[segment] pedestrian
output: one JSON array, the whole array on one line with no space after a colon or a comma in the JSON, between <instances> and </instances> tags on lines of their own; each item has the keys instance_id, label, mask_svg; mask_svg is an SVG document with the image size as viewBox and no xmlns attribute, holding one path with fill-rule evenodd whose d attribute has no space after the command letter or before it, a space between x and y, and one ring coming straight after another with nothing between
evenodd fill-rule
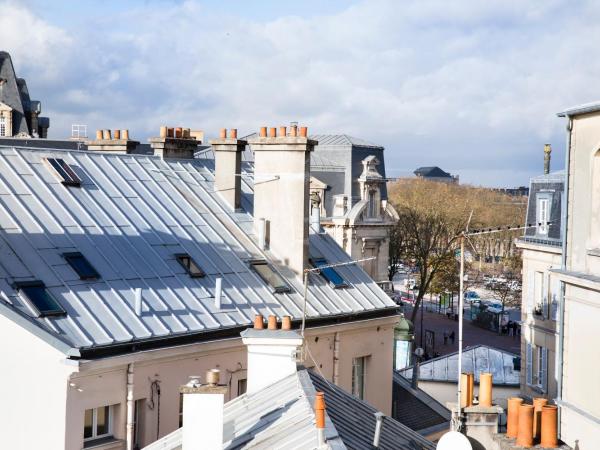
<instances>
[{"instance_id":1,"label":"pedestrian","mask_svg":"<svg viewBox=\"0 0 600 450\"><path fill-rule=\"evenodd\" d=\"M449 336L452 346L453 345L455 341L455 333L456 332L452 331Z\"/></svg>"},{"instance_id":2,"label":"pedestrian","mask_svg":"<svg viewBox=\"0 0 600 450\"><path fill-rule=\"evenodd\" d=\"M508 334L509 336L513 336L514 328L513 329L513 324L512 320L509 320L507 327L508 329Z\"/></svg>"},{"instance_id":3,"label":"pedestrian","mask_svg":"<svg viewBox=\"0 0 600 450\"><path fill-rule=\"evenodd\" d=\"M448 333L449 332L445 331L443 333L443 341L444 345L447 345L448 341Z\"/></svg>"}]
</instances>

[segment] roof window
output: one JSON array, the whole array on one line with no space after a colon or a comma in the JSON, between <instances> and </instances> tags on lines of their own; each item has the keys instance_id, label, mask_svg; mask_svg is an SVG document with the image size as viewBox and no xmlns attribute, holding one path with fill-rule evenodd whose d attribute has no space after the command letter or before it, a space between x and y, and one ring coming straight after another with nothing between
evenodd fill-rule
<instances>
[{"instance_id":1,"label":"roof window","mask_svg":"<svg viewBox=\"0 0 600 450\"><path fill-rule=\"evenodd\" d=\"M59 158L47 158L48 162L56 172L58 176L62 178L62 184L70 186L81 186L81 180L69 165L63 159Z\"/></svg>"},{"instance_id":2,"label":"roof window","mask_svg":"<svg viewBox=\"0 0 600 450\"><path fill-rule=\"evenodd\" d=\"M319 272L331 285L335 289L339 288L343 288L348 286L347 282L344 280L334 268L330 267L320 268L329 264L325 258L311 258L311 262L314 267L320 269Z\"/></svg>"},{"instance_id":3,"label":"roof window","mask_svg":"<svg viewBox=\"0 0 600 450\"><path fill-rule=\"evenodd\" d=\"M95 280L100 278L100 275L84 256L79 252L73 252L71 253L64 253L63 256L67 262L75 272L79 275L80 279L85 280Z\"/></svg>"},{"instance_id":4,"label":"roof window","mask_svg":"<svg viewBox=\"0 0 600 450\"><path fill-rule=\"evenodd\" d=\"M180 264L186 271L190 277L195 278L200 278L205 276L206 274L200 267L192 258L189 254L176 254L175 256L177 260Z\"/></svg>"},{"instance_id":5,"label":"roof window","mask_svg":"<svg viewBox=\"0 0 600 450\"><path fill-rule=\"evenodd\" d=\"M252 269L268 284L272 287L275 293L281 293L290 292L290 287L278 273L274 271L272 267L264 260L255 260L250 262Z\"/></svg>"},{"instance_id":6,"label":"roof window","mask_svg":"<svg viewBox=\"0 0 600 450\"><path fill-rule=\"evenodd\" d=\"M39 281L34 281L30 282L24 282L16 283L16 287L36 314L40 317L54 316L67 314L66 312L60 305L56 299L47 290L43 282Z\"/></svg>"}]
</instances>

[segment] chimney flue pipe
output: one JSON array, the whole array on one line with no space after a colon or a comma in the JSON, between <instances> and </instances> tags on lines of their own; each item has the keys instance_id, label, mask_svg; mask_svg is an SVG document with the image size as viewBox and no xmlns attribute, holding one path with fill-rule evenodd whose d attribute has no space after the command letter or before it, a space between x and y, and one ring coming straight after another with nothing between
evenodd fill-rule
<instances>
[{"instance_id":1,"label":"chimney flue pipe","mask_svg":"<svg viewBox=\"0 0 600 450\"><path fill-rule=\"evenodd\" d=\"M549 174L550 172L551 152L551 145L549 144L545 144L544 147L544 174Z\"/></svg>"},{"instance_id":2,"label":"chimney flue pipe","mask_svg":"<svg viewBox=\"0 0 600 450\"><path fill-rule=\"evenodd\" d=\"M314 405L316 424L318 440L318 448L322 448L325 444L325 407L324 392L317 392L316 395Z\"/></svg>"}]
</instances>

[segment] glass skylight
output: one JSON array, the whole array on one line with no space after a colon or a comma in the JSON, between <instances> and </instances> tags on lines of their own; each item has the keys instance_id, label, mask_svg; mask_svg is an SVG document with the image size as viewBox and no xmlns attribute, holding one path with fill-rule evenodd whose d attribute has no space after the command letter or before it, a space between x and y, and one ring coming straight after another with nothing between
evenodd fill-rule
<instances>
[{"instance_id":1,"label":"glass skylight","mask_svg":"<svg viewBox=\"0 0 600 450\"><path fill-rule=\"evenodd\" d=\"M69 165L63 159L57 158L47 158L48 162L56 172L58 176L62 178L62 183L66 185L73 186L81 186L81 180Z\"/></svg>"},{"instance_id":2,"label":"glass skylight","mask_svg":"<svg viewBox=\"0 0 600 450\"><path fill-rule=\"evenodd\" d=\"M333 288L341 288L349 286L342 277L338 273L334 268L330 267L326 267L319 270L320 274L331 284ZM320 268L329 264L325 258L312 258L311 262L315 268Z\"/></svg>"},{"instance_id":3,"label":"glass skylight","mask_svg":"<svg viewBox=\"0 0 600 450\"><path fill-rule=\"evenodd\" d=\"M289 292L290 288L289 286L280 275L273 270L266 261L262 260L254 260L256 261L251 261L250 265L257 274L268 284L272 287L275 293L282 293Z\"/></svg>"},{"instance_id":4,"label":"glass skylight","mask_svg":"<svg viewBox=\"0 0 600 450\"><path fill-rule=\"evenodd\" d=\"M191 278L197 278L204 277L206 274L200 267L192 258L189 254L176 254L175 256L177 260L186 271Z\"/></svg>"},{"instance_id":5,"label":"glass skylight","mask_svg":"<svg viewBox=\"0 0 600 450\"><path fill-rule=\"evenodd\" d=\"M47 290L43 282L39 281L34 281L30 282L17 283L16 287L35 312L41 317L60 315L66 314L66 311L62 308L58 302Z\"/></svg>"},{"instance_id":6,"label":"glass skylight","mask_svg":"<svg viewBox=\"0 0 600 450\"><path fill-rule=\"evenodd\" d=\"M70 253L64 253L63 256L65 259L82 280L94 280L100 278L100 275L81 253L77 252Z\"/></svg>"}]
</instances>

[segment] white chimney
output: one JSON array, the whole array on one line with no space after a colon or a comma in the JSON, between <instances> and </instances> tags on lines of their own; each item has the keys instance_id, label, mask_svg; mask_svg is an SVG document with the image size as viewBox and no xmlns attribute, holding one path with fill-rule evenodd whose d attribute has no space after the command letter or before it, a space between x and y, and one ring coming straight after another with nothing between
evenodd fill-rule
<instances>
[{"instance_id":1,"label":"white chimney","mask_svg":"<svg viewBox=\"0 0 600 450\"><path fill-rule=\"evenodd\" d=\"M285 127L281 127L278 133L276 128L271 128L267 137L267 127L262 127L258 136L248 140L253 152L255 163L254 208L255 231L258 235L259 224L261 219L267 220L269 249L300 277L308 263L309 201L310 166L310 153L318 142L308 139L306 127L297 128L293 127L288 135Z\"/></svg>"},{"instance_id":2,"label":"white chimney","mask_svg":"<svg viewBox=\"0 0 600 450\"><path fill-rule=\"evenodd\" d=\"M237 129L233 129L229 130L229 138L226 129L222 129L219 138L209 141L214 153L215 161L215 191L219 192L230 207L235 210L241 207L241 159L247 143L243 140L237 139Z\"/></svg>"},{"instance_id":3,"label":"white chimney","mask_svg":"<svg viewBox=\"0 0 600 450\"><path fill-rule=\"evenodd\" d=\"M224 397L227 391L227 387L219 384L219 370L213 369L207 372L205 384L200 384L199 377L192 377L189 383L181 387L180 391L183 395L183 427L182 450L215 449L223 447L223 433Z\"/></svg>"},{"instance_id":4,"label":"white chimney","mask_svg":"<svg viewBox=\"0 0 600 450\"><path fill-rule=\"evenodd\" d=\"M300 334L293 330L261 329L254 328L245 330L241 334L243 342L247 347L247 390L248 394L254 393L287 377L297 371L296 361L298 349L302 344L303 340Z\"/></svg>"}]
</instances>

